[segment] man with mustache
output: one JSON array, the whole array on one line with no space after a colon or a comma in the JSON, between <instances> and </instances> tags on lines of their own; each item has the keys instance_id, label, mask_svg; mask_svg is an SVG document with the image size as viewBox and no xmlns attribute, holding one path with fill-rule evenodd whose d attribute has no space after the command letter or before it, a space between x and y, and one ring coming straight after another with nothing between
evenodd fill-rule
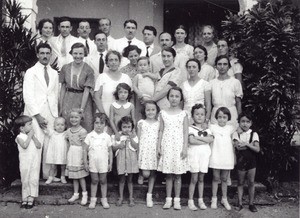
<instances>
[{"instance_id":1,"label":"man with mustache","mask_svg":"<svg viewBox=\"0 0 300 218\"><path fill-rule=\"evenodd\" d=\"M142 56L146 56L146 47L144 43L136 38L135 38L137 27L137 23L135 20L129 19L131 20L126 20L124 23L124 28L125 36L122 38L116 40L115 43L115 50L116 50L122 54L124 48L130 45L135 45L141 49L142 50L141 55ZM128 59L123 61L125 62L120 65L124 66L129 63L129 61Z\"/></svg>"},{"instance_id":2,"label":"man with mustache","mask_svg":"<svg viewBox=\"0 0 300 218\"><path fill-rule=\"evenodd\" d=\"M89 57L96 49L96 47L94 41L89 38L89 36L91 32L91 30L89 22L85 20L82 20L79 24L77 31L79 36L78 37L78 41L84 44L87 49L87 57Z\"/></svg>"},{"instance_id":3,"label":"man with mustache","mask_svg":"<svg viewBox=\"0 0 300 218\"><path fill-rule=\"evenodd\" d=\"M188 56L182 53L178 53L175 58L174 65L179 68L180 68L182 76L182 81L180 82L184 82L186 79L187 81L187 76L186 63L189 58ZM163 67L164 69L164 63L163 65L161 50L159 53L155 54L150 57L150 63L151 71L156 74L159 74L159 72ZM170 33L166 32L162 32L159 36L159 44L162 50L163 49L168 47L172 47L173 43L172 36Z\"/></svg>"},{"instance_id":4,"label":"man with mustache","mask_svg":"<svg viewBox=\"0 0 300 218\"><path fill-rule=\"evenodd\" d=\"M58 81L58 72L51 68L49 64L52 50L49 44L45 43L41 43L36 47L38 61L35 65L27 70L24 77L23 88L23 97L25 105L24 111L24 115L27 115L33 118L32 124L35 135L39 142L43 144L45 136L44 130L47 128L54 129L54 120L58 115L58 88L59 90ZM50 169L49 165L43 164L43 176L46 180L48 178ZM43 153L46 153L47 148L43 147ZM41 155L41 152L38 154Z\"/></svg>"}]
</instances>

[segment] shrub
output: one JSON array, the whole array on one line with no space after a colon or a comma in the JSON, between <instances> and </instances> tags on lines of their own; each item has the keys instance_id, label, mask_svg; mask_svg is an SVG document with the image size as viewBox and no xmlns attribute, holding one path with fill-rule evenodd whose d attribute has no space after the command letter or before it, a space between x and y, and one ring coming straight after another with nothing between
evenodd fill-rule
<instances>
[{"instance_id":1,"label":"shrub","mask_svg":"<svg viewBox=\"0 0 300 218\"><path fill-rule=\"evenodd\" d=\"M24 24L28 16L24 16L20 13L22 9L19 3L14 0L13 1L7 0L4 4L2 11L5 18L1 20L0 43L0 96L0 133L1 137L0 142L0 185L7 185L17 177L18 177L18 153L15 141L15 135L13 131L13 125L15 118L23 112L23 106L22 88L24 72L36 62L35 47L35 37L32 37L31 31L24 28Z\"/></svg>"},{"instance_id":2,"label":"shrub","mask_svg":"<svg viewBox=\"0 0 300 218\"><path fill-rule=\"evenodd\" d=\"M245 86L243 103L243 107L253 112L255 118L254 123L260 136L260 142L262 150L258 167L260 178L271 183L284 179L285 173L293 168L291 167L298 167L299 156L296 148L290 146L290 142L295 130L296 125L294 117L296 90L299 85L299 71L300 45L299 10L292 7L290 1L270 0L262 0L244 15L236 15L230 14L222 24L224 37L234 44L233 49L239 59L244 67L243 73Z\"/></svg>"}]
</instances>

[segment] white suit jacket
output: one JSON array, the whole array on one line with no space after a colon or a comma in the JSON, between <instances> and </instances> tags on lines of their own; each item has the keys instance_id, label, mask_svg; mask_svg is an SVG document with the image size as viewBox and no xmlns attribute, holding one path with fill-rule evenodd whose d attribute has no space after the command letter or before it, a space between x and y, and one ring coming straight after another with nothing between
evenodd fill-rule
<instances>
[{"instance_id":1,"label":"white suit jacket","mask_svg":"<svg viewBox=\"0 0 300 218\"><path fill-rule=\"evenodd\" d=\"M27 70L24 77L23 88L23 98L25 103L24 114L29 116L33 116L37 114L43 114L44 111L42 111L46 102L50 108L50 112L54 118L58 116L58 93L59 89L58 82L58 73L48 65L47 70L49 77L49 85L47 86L44 75L44 66L39 61L35 65Z\"/></svg>"}]
</instances>

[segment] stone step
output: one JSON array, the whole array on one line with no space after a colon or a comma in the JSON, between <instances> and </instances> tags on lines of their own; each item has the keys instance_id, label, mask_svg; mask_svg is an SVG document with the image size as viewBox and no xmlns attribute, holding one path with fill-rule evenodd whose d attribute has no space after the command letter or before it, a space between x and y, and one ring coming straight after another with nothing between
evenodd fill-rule
<instances>
[{"instance_id":1,"label":"stone step","mask_svg":"<svg viewBox=\"0 0 300 218\"><path fill-rule=\"evenodd\" d=\"M39 196L37 199L37 204L60 205L69 204L67 200L72 196L73 190L73 186L71 180L67 184L63 184L59 182L55 182L50 184L45 184L45 180L40 180L39 185ZM3 193L0 201L5 202L21 202L21 180L15 180L11 185L10 189ZM134 184L134 198L137 203L145 203L145 200L148 187L146 182L142 185ZM157 204L162 204L165 200L165 185L160 183L156 183L154 188L153 195L153 201ZM107 198L110 203L115 203L118 198L118 183L108 183L108 189ZM228 186L228 197L229 201L236 202L237 192L237 181L233 180L231 186ZM188 184L182 184L181 196L183 205L187 204L188 196ZM210 202L211 190L211 183L205 183L204 194L206 202ZM260 183L256 183L256 195L266 192L266 187ZM267 205L271 205L275 203L268 199L267 201L263 201L258 204ZM128 195L127 188L125 185L124 195L126 199ZM100 201L100 188L98 188L98 201ZM196 199L198 195L197 187L194 194ZM87 183L88 189L88 193L90 189L90 183ZM219 185L219 193L221 197L221 189ZM247 194L246 187L245 185L245 194ZM249 199L246 196L245 199Z\"/></svg>"}]
</instances>

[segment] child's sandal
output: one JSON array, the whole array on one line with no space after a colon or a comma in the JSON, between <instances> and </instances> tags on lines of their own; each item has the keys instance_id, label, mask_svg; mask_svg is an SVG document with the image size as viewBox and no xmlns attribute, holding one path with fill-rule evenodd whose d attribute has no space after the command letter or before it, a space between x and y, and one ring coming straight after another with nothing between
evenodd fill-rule
<instances>
[{"instance_id":1,"label":"child's sandal","mask_svg":"<svg viewBox=\"0 0 300 218\"><path fill-rule=\"evenodd\" d=\"M117 202L116 201L116 206L120 207L121 206L122 206L123 201L124 200L119 198Z\"/></svg>"},{"instance_id":2,"label":"child's sandal","mask_svg":"<svg viewBox=\"0 0 300 218\"><path fill-rule=\"evenodd\" d=\"M130 198L129 201L129 207L131 207L135 206L134 198Z\"/></svg>"}]
</instances>

